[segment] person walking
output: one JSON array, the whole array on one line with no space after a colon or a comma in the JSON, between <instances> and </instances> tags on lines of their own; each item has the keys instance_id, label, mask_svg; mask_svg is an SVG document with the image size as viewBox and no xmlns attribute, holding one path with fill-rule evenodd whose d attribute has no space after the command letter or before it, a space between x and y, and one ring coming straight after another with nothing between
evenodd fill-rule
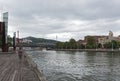
<instances>
[{"instance_id":1,"label":"person walking","mask_svg":"<svg viewBox=\"0 0 120 81\"><path fill-rule=\"evenodd\" d=\"M19 47L18 54L19 59L21 60L23 55L22 47Z\"/></svg>"}]
</instances>

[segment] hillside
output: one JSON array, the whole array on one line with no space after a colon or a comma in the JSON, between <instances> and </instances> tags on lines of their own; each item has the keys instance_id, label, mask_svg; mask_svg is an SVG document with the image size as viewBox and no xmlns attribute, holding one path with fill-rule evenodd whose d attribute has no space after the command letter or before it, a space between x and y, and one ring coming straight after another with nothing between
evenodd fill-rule
<instances>
[{"instance_id":1,"label":"hillside","mask_svg":"<svg viewBox=\"0 0 120 81\"><path fill-rule=\"evenodd\" d=\"M22 43L22 45L29 46L55 46L55 45L57 41L55 40L48 39L40 38L33 37L29 36L29 37L22 38L21 40L28 39L26 40L31 40L33 42L26 43Z\"/></svg>"}]
</instances>

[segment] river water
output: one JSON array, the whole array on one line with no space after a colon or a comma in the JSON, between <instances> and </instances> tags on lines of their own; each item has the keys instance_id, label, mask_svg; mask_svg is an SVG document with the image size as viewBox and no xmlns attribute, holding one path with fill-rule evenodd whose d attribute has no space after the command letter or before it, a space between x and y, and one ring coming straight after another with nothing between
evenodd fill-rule
<instances>
[{"instance_id":1,"label":"river water","mask_svg":"<svg viewBox=\"0 0 120 81\"><path fill-rule=\"evenodd\" d=\"M28 51L29 56L33 58L33 59L37 64L40 70L43 70L43 72L47 78L48 81L120 81L120 53L114 52L115 53L109 52L88 52L70 51Z\"/></svg>"}]
</instances>

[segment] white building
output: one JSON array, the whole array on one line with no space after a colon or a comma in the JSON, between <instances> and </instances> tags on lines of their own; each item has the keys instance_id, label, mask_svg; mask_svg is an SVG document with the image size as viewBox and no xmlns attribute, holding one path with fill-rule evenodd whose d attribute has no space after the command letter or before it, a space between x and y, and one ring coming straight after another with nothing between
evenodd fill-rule
<instances>
[{"instance_id":1,"label":"white building","mask_svg":"<svg viewBox=\"0 0 120 81\"><path fill-rule=\"evenodd\" d=\"M109 35L107 36L103 36L105 37L98 38L98 43L102 44L102 47L105 43L110 42L113 40L120 41L120 36L116 37L113 36L113 32L111 31L109 31Z\"/></svg>"},{"instance_id":2,"label":"white building","mask_svg":"<svg viewBox=\"0 0 120 81\"><path fill-rule=\"evenodd\" d=\"M24 39L23 40L22 38L21 43L28 43L28 44L32 42L32 40Z\"/></svg>"}]
</instances>

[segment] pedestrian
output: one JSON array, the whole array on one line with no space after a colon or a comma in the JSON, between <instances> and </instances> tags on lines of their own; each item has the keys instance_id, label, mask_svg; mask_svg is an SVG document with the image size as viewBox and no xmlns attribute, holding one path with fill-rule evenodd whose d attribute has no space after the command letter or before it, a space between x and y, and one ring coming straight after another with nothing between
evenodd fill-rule
<instances>
[{"instance_id":1,"label":"pedestrian","mask_svg":"<svg viewBox=\"0 0 120 81\"><path fill-rule=\"evenodd\" d=\"M21 47L19 47L18 54L19 59L20 59L21 61L22 57L23 52Z\"/></svg>"}]
</instances>

